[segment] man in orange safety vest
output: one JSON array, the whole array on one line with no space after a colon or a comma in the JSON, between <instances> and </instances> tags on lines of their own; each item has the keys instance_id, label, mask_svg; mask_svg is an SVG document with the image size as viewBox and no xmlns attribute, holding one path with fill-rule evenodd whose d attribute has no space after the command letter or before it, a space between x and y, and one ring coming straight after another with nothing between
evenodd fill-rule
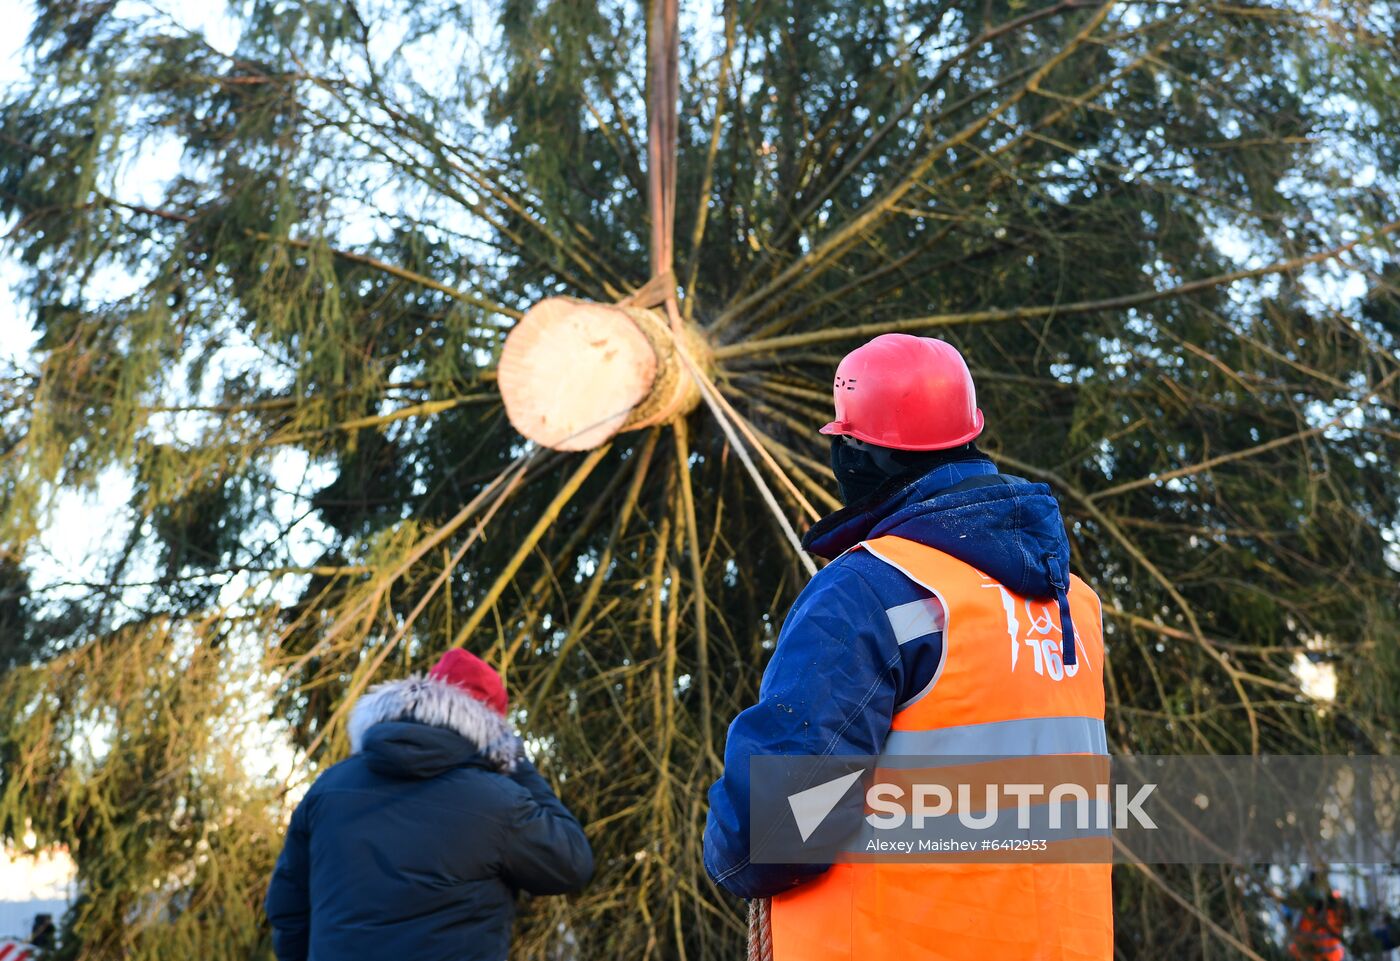
<instances>
[{"instance_id":1,"label":"man in orange safety vest","mask_svg":"<svg viewBox=\"0 0 1400 961\"><path fill-rule=\"evenodd\" d=\"M860 859L814 864L757 863L752 857L750 759L778 756L867 756L898 768L900 756L1106 757L1101 610L1097 595L1069 570L1069 546L1059 507L1048 486L1002 473L975 444L985 425L970 374L960 352L943 340L887 333L843 358L833 380L835 419L820 430L831 437L831 462L845 507L816 523L803 540L805 549L832 561L806 585L785 620L754 705L737 715L728 732L723 775L712 788L704 848L707 871L720 886L743 898L771 898L771 950L775 961L919 960L1106 961L1113 957L1111 869L1105 858L1018 862L875 863Z\"/></svg>"}]
</instances>

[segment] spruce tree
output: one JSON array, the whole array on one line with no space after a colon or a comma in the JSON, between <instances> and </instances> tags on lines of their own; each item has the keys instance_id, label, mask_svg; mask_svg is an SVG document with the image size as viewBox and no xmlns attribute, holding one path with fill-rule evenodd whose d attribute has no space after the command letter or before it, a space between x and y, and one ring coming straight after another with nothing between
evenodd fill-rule
<instances>
[{"instance_id":1,"label":"spruce tree","mask_svg":"<svg viewBox=\"0 0 1400 961\"><path fill-rule=\"evenodd\" d=\"M26 52L30 78L4 94L0 197L38 347L0 381L0 835L71 844L82 896L64 922L65 955L95 959L270 956L259 904L295 787L344 755L347 706L371 683L423 668L449 644L463 644L502 668L538 761L588 827L600 873L584 896L530 905L518 926L517 957L734 958L742 941L743 909L705 879L699 837L728 719L752 700L786 608L808 576L709 407L576 455L532 449L508 425L493 378L503 338L528 306L551 294L615 302L648 280L645 4L564 0L239 0L215 38L142 4L41 0ZM1400 59L1393 2L954 4L940 0L684 0L675 242L682 315L705 348L708 377L789 483L758 461L794 526L837 506L819 435L841 353L891 329L948 338L968 355L990 425L983 446L1010 471L1052 484L1064 504L1077 569L1104 597L1112 746L1137 753L1391 753L1400 676L1396 618L1400 361L1395 238L1400 231ZM1221 957L1267 950L1235 870L1118 870L1118 937L1126 957ZM34 556L60 493L96 491L116 476L133 484L96 583L36 581ZM1299 687L1299 658L1335 669L1338 696L1321 703ZM299 751L290 783L268 771L283 740Z\"/></svg>"}]
</instances>

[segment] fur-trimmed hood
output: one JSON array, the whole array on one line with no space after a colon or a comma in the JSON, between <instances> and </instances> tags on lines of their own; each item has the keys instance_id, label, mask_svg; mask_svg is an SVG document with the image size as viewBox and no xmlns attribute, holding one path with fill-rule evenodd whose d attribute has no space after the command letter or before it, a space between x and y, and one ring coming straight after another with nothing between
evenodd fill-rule
<instances>
[{"instance_id":1,"label":"fur-trimmed hood","mask_svg":"<svg viewBox=\"0 0 1400 961\"><path fill-rule=\"evenodd\" d=\"M433 759L446 768L465 761L478 754L499 771L512 772L522 754L521 742L506 719L465 691L448 682L430 677L415 675L404 679L378 684L361 697L352 709L348 726L352 753L392 753L394 744L402 744L405 740L442 741L432 736L416 738L393 722L409 722L452 733L466 742L465 750L450 744L415 745L417 753L427 750L446 757ZM373 730L377 725L386 725L379 731Z\"/></svg>"}]
</instances>

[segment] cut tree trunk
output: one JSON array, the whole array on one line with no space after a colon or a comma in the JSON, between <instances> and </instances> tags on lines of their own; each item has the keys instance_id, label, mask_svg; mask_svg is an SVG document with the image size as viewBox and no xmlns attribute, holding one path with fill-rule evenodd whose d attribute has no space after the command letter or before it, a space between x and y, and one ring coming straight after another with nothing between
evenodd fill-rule
<instances>
[{"instance_id":1,"label":"cut tree trunk","mask_svg":"<svg viewBox=\"0 0 1400 961\"><path fill-rule=\"evenodd\" d=\"M564 451L593 450L617 433L667 422L692 410L699 401L699 390L678 352L678 339L696 364L707 354L698 333L689 327L674 335L661 314L641 307L600 304L567 297L545 299L530 309L507 336L498 367L498 384L510 422L522 435L543 446Z\"/></svg>"}]
</instances>

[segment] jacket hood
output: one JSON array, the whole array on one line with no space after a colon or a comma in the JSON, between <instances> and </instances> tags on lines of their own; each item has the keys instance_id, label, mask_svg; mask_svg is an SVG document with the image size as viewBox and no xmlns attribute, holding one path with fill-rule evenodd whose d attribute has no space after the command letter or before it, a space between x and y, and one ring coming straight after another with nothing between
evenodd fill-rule
<instances>
[{"instance_id":1,"label":"jacket hood","mask_svg":"<svg viewBox=\"0 0 1400 961\"><path fill-rule=\"evenodd\" d=\"M1065 631L1066 663L1073 663L1073 630L1068 611L1069 546L1060 508L1048 485L1000 473L990 459L981 456L941 466L911 481L888 485L869 497L822 519L808 531L803 543L806 550L831 559L865 540L886 535L898 536L942 551L989 575L1017 595L1038 600L1058 599Z\"/></svg>"},{"instance_id":2,"label":"jacket hood","mask_svg":"<svg viewBox=\"0 0 1400 961\"><path fill-rule=\"evenodd\" d=\"M464 764L479 763L504 772L512 771L522 753L521 743L506 719L452 683L429 677L415 676L374 686L354 705L348 726L352 754L365 754L372 769L384 775L408 778L428 778Z\"/></svg>"}]
</instances>

